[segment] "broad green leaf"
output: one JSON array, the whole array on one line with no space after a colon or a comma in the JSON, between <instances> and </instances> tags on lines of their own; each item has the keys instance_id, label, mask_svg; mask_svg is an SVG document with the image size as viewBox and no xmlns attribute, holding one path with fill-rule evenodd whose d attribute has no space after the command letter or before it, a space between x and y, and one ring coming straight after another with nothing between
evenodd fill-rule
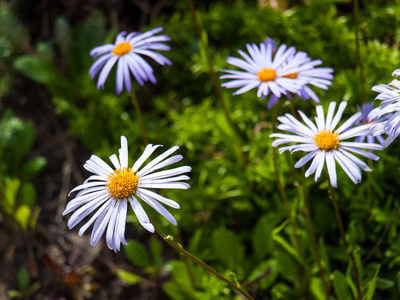
<instances>
[{"instance_id":1,"label":"broad green leaf","mask_svg":"<svg viewBox=\"0 0 400 300\"><path fill-rule=\"evenodd\" d=\"M30 278L29 274L24 268L20 268L17 275L19 288L21 291L25 291L27 290L29 286Z\"/></svg>"},{"instance_id":2,"label":"broad green leaf","mask_svg":"<svg viewBox=\"0 0 400 300\"><path fill-rule=\"evenodd\" d=\"M47 162L46 158L42 157L34 157L24 164L21 170L21 174L23 175L26 180L30 180L36 176L42 171L45 166Z\"/></svg>"},{"instance_id":3,"label":"broad green leaf","mask_svg":"<svg viewBox=\"0 0 400 300\"><path fill-rule=\"evenodd\" d=\"M381 278L377 278L376 287L377 289L382 290L388 289L394 286L394 281L386 279Z\"/></svg>"},{"instance_id":4,"label":"broad green leaf","mask_svg":"<svg viewBox=\"0 0 400 300\"><path fill-rule=\"evenodd\" d=\"M143 281L143 278L135 274L122 269L117 269L116 273L119 278L126 283L131 285L135 285Z\"/></svg>"},{"instance_id":5,"label":"broad green leaf","mask_svg":"<svg viewBox=\"0 0 400 300\"><path fill-rule=\"evenodd\" d=\"M135 265L141 267L145 267L149 265L149 257L147 249L140 243L134 240L127 240L128 245L124 246L124 249L127 256L130 261Z\"/></svg>"},{"instance_id":6,"label":"broad green leaf","mask_svg":"<svg viewBox=\"0 0 400 300\"><path fill-rule=\"evenodd\" d=\"M22 293L16 290L9 290L7 293L10 298L20 298L22 297Z\"/></svg>"},{"instance_id":7,"label":"broad green leaf","mask_svg":"<svg viewBox=\"0 0 400 300\"><path fill-rule=\"evenodd\" d=\"M256 255L259 260L263 259L266 255L272 251L273 249L274 242L272 234L273 228L278 224L280 217L271 214L269 215L265 215L260 218L252 232L252 243L254 251Z\"/></svg>"},{"instance_id":8,"label":"broad green leaf","mask_svg":"<svg viewBox=\"0 0 400 300\"><path fill-rule=\"evenodd\" d=\"M26 231L28 229L28 225L31 214L31 208L24 204L21 204L17 209L14 216L16 220L22 228L22 229Z\"/></svg>"},{"instance_id":9,"label":"broad green leaf","mask_svg":"<svg viewBox=\"0 0 400 300\"><path fill-rule=\"evenodd\" d=\"M227 267L232 270L237 270L241 263L244 255L244 248L240 241L235 234L225 228L221 228L214 231L212 237L212 241L214 248L215 253L220 261Z\"/></svg>"},{"instance_id":10,"label":"broad green leaf","mask_svg":"<svg viewBox=\"0 0 400 300\"><path fill-rule=\"evenodd\" d=\"M167 283L163 285L163 289L170 299L177 300L186 300L195 299L195 297L190 293L182 289L182 288L178 283L174 282L167 282Z\"/></svg>"},{"instance_id":11,"label":"broad green leaf","mask_svg":"<svg viewBox=\"0 0 400 300\"><path fill-rule=\"evenodd\" d=\"M33 208L36 198L36 190L33 184L29 182L24 182L21 187L20 189L19 196L19 201L23 204L27 205L28 207Z\"/></svg>"},{"instance_id":12,"label":"broad green leaf","mask_svg":"<svg viewBox=\"0 0 400 300\"><path fill-rule=\"evenodd\" d=\"M62 96L68 99L72 99L72 88L70 84L54 67L51 63L42 58L30 55L25 55L20 57L14 61L14 67L25 75L33 80L46 85L52 94Z\"/></svg>"},{"instance_id":13,"label":"broad green leaf","mask_svg":"<svg viewBox=\"0 0 400 300\"><path fill-rule=\"evenodd\" d=\"M279 274L278 265L278 263L276 259L269 259L271 260L264 261L257 266L253 269L251 275L247 278L246 282L252 282L253 280L257 280L257 285L258 285L260 289L265 290L271 286L275 281Z\"/></svg>"},{"instance_id":14,"label":"broad green leaf","mask_svg":"<svg viewBox=\"0 0 400 300\"><path fill-rule=\"evenodd\" d=\"M162 253L163 245L156 236L152 235L150 241L150 250L152 258L155 264L162 264Z\"/></svg>"},{"instance_id":15,"label":"broad green leaf","mask_svg":"<svg viewBox=\"0 0 400 300\"><path fill-rule=\"evenodd\" d=\"M168 263L167 268L172 272L173 283L168 283L163 286L164 291L173 299L194 299L195 290L193 288L192 284L188 275L187 270L183 262L174 260L169 265Z\"/></svg>"},{"instance_id":16,"label":"broad green leaf","mask_svg":"<svg viewBox=\"0 0 400 300\"><path fill-rule=\"evenodd\" d=\"M279 274L296 285L299 285L303 280L300 270L300 266L296 260L294 260L292 255L289 255L289 253L280 249L277 249L274 253L278 263Z\"/></svg>"},{"instance_id":17,"label":"broad green leaf","mask_svg":"<svg viewBox=\"0 0 400 300\"><path fill-rule=\"evenodd\" d=\"M346 278L340 271L336 270L334 272L334 276L333 283L334 289L337 296L338 300L348 300L353 299L352 293L350 288L347 283Z\"/></svg>"},{"instance_id":18,"label":"broad green leaf","mask_svg":"<svg viewBox=\"0 0 400 300\"><path fill-rule=\"evenodd\" d=\"M15 205L17 194L21 184L20 180L18 178L14 178L6 184L4 193L6 202L5 203L5 208L10 215Z\"/></svg>"},{"instance_id":19,"label":"broad green leaf","mask_svg":"<svg viewBox=\"0 0 400 300\"><path fill-rule=\"evenodd\" d=\"M323 282L321 278L313 277L312 277L310 281L310 287L311 291L315 298L316 299L321 300L325 300L327 296L324 287Z\"/></svg>"}]
</instances>

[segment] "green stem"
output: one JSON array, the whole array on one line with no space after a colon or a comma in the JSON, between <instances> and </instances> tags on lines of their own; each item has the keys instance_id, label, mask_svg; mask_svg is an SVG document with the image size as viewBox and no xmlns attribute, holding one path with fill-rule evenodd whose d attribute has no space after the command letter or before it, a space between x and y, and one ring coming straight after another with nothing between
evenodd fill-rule
<instances>
[{"instance_id":1,"label":"green stem","mask_svg":"<svg viewBox=\"0 0 400 300\"><path fill-rule=\"evenodd\" d=\"M145 125L141 110L137 97L134 87L134 84L132 80L131 82L131 96L133 104L137 113L140 125L141 133L143 140L146 145L149 143L147 137Z\"/></svg>"},{"instance_id":2,"label":"green stem","mask_svg":"<svg viewBox=\"0 0 400 300\"><path fill-rule=\"evenodd\" d=\"M233 131L239 140L238 141L238 157L244 169L246 165L246 159L243 153L242 148L243 145L242 138L239 128L233 120L228 108L227 104L223 97L220 86L217 79L213 66L211 58L209 49L203 35L201 26L198 20L196 11L193 0L188 0L188 2L197 33L204 50L207 62L207 66L217 99L223 111L225 117Z\"/></svg>"},{"instance_id":3,"label":"green stem","mask_svg":"<svg viewBox=\"0 0 400 300\"><path fill-rule=\"evenodd\" d=\"M196 30L202 44L204 48L207 62L207 64L210 75L214 88L217 98L220 103L224 113L228 121L236 131L236 126L231 116L226 103L222 95L221 90L216 77L210 55L209 50L203 36L201 27L199 22L197 16L193 0L188 0L189 5L193 20L194 20Z\"/></svg>"},{"instance_id":4,"label":"green stem","mask_svg":"<svg viewBox=\"0 0 400 300\"><path fill-rule=\"evenodd\" d=\"M306 217L308 230L311 238L312 250L313 248L314 255L318 265L319 270L327 297L329 297L330 293L330 291L329 282L322 265L321 258L318 249L316 237L313 227L310 211L307 192L306 189L306 182L305 177L304 168L302 168L302 180L301 187L303 192L303 196L304 204L305 208L304 213Z\"/></svg>"},{"instance_id":5,"label":"green stem","mask_svg":"<svg viewBox=\"0 0 400 300\"><path fill-rule=\"evenodd\" d=\"M229 285L234 289L243 295L246 299L253 300L254 300L247 292L239 286L234 283L223 276L201 260L183 248L181 245L174 242L171 236L167 236L152 220L151 222L155 229L155 230L160 236L163 239L180 254L184 255L185 256L201 266L208 271Z\"/></svg>"},{"instance_id":6,"label":"green stem","mask_svg":"<svg viewBox=\"0 0 400 300\"><path fill-rule=\"evenodd\" d=\"M361 288L359 274L358 268L357 266L355 257L353 253L349 248L349 246L346 238L343 224L338 204L336 200L336 198L333 186L330 183L329 173L328 178L330 190L331 197L334 208L335 214L339 229L341 237L347 253L353 266L355 277L357 291L358 297L357 299L361 300L362 298Z\"/></svg>"},{"instance_id":7,"label":"green stem","mask_svg":"<svg viewBox=\"0 0 400 300\"><path fill-rule=\"evenodd\" d=\"M361 92L362 99L364 103L367 102L366 92L365 87L365 81L364 68L361 55L359 39L359 32L358 17L359 13L358 6L358 0L353 0L354 23L355 39L356 47L356 51L357 63L360 70L360 74Z\"/></svg>"},{"instance_id":8,"label":"green stem","mask_svg":"<svg viewBox=\"0 0 400 300\"><path fill-rule=\"evenodd\" d=\"M299 239L298 237L296 224L294 218L293 218L290 206L286 193L285 188L281 180L280 175L277 164L277 159L276 148L272 146L272 157L275 176L277 182L278 188L282 198L292 229L293 243L300 257L302 257L303 256L301 250ZM276 127L276 111L274 108L272 111L272 116L273 132L275 131Z\"/></svg>"}]
</instances>

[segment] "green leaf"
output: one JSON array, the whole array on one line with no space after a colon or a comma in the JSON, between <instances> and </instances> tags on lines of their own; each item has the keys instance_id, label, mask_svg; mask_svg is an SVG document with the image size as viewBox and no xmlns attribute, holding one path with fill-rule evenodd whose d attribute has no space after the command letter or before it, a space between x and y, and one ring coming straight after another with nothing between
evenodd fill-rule
<instances>
[{"instance_id":1,"label":"green leaf","mask_svg":"<svg viewBox=\"0 0 400 300\"><path fill-rule=\"evenodd\" d=\"M34 186L31 182L24 182L21 187L19 194L20 195L19 199L21 203L26 205L30 208L33 208L36 198L36 190Z\"/></svg>"},{"instance_id":2,"label":"green leaf","mask_svg":"<svg viewBox=\"0 0 400 300\"><path fill-rule=\"evenodd\" d=\"M14 67L25 75L33 80L46 85L52 93L62 96L68 99L73 98L71 93L72 89L69 82L55 69L51 63L42 58L30 55L25 55L18 58L14 61Z\"/></svg>"},{"instance_id":3,"label":"green leaf","mask_svg":"<svg viewBox=\"0 0 400 300\"><path fill-rule=\"evenodd\" d=\"M291 287L286 284L282 283L277 283L272 289L272 294L278 298L278 299L293 300L301 298L299 292L295 290Z\"/></svg>"},{"instance_id":4,"label":"green leaf","mask_svg":"<svg viewBox=\"0 0 400 300\"><path fill-rule=\"evenodd\" d=\"M153 235L150 240L150 250L152 258L155 264L162 264L162 253L163 245L156 236Z\"/></svg>"},{"instance_id":5,"label":"green leaf","mask_svg":"<svg viewBox=\"0 0 400 300\"><path fill-rule=\"evenodd\" d=\"M124 248L126 254L129 260L135 265L139 267L145 267L149 265L149 257L147 249L140 243L134 240L127 240L128 244Z\"/></svg>"},{"instance_id":6,"label":"green leaf","mask_svg":"<svg viewBox=\"0 0 400 300\"><path fill-rule=\"evenodd\" d=\"M278 263L278 268L281 275L288 280L297 285L301 282L303 281L303 279L301 275L300 268L299 264L294 260L292 256L287 253L289 252L283 251L278 249L275 253L274 253Z\"/></svg>"},{"instance_id":7,"label":"green leaf","mask_svg":"<svg viewBox=\"0 0 400 300\"><path fill-rule=\"evenodd\" d=\"M185 266L182 261L173 261L166 267L171 270L173 281L164 285L163 288L170 298L178 300L190 299L194 299L195 291L193 288Z\"/></svg>"},{"instance_id":8,"label":"green leaf","mask_svg":"<svg viewBox=\"0 0 400 300\"><path fill-rule=\"evenodd\" d=\"M18 281L19 288L21 291L25 291L28 289L29 285L30 278L29 274L24 268L20 268L18 271L17 277Z\"/></svg>"},{"instance_id":9,"label":"green leaf","mask_svg":"<svg viewBox=\"0 0 400 300\"><path fill-rule=\"evenodd\" d=\"M167 282L167 283L163 285L163 289L170 299L176 300L180 300L195 299L195 297L193 295L193 294L185 292L178 283L174 282Z\"/></svg>"},{"instance_id":10,"label":"green leaf","mask_svg":"<svg viewBox=\"0 0 400 300\"><path fill-rule=\"evenodd\" d=\"M394 286L394 281L386 279L381 278L377 278L376 288L380 290L383 290L388 289Z\"/></svg>"},{"instance_id":11,"label":"green leaf","mask_svg":"<svg viewBox=\"0 0 400 300\"><path fill-rule=\"evenodd\" d=\"M363 299L369 300L373 299L376 287L378 275L380 269L380 265L376 265L378 266L374 266L375 270L372 277L365 285L363 289L364 291L364 295Z\"/></svg>"},{"instance_id":12,"label":"green leaf","mask_svg":"<svg viewBox=\"0 0 400 300\"><path fill-rule=\"evenodd\" d=\"M5 203L5 208L10 215L15 205L17 194L21 184L20 180L18 178L14 178L6 184L4 193L6 202Z\"/></svg>"},{"instance_id":13,"label":"green leaf","mask_svg":"<svg viewBox=\"0 0 400 300\"><path fill-rule=\"evenodd\" d=\"M289 244L286 240L277 234L273 234L273 240L283 247L287 252L288 253L295 258L296 258L297 261L301 263L303 262L303 260L298 254L294 247Z\"/></svg>"},{"instance_id":14,"label":"green leaf","mask_svg":"<svg viewBox=\"0 0 400 300\"><path fill-rule=\"evenodd\" d=\"M35 177L42 171L45 166L47 162L46 158L42 157L34 157L24 164L24 165L21 170L21 174L23 175L26 180L30 180Z\"/></svg>"},{"instance_id":15,"label":"green leaf","mask_svg":"<svg viewBox=\"0 0 400 300\"><path fill-rule=\"evenodd\" d=\"M270 215L265 215L260 218L252 232L252 244L254 251L256 255L259 260L263 259L267 254L272 252L274 243L272 236L272 232L274 227L278 224L280 217L275 214L268 214Z\"/></svg>"},{"instance_id":16,"label":"green leaf","mask_svg":"<svg viewBox=\"0 0 400 300\"><path fill-rule=\"evenodd\" d=\"M122 269L117 269L116 273L119 278L126 283L131 285L135 285L143 281L143 278L133 273L126 271Z\"/></svg>"},{"instance_id":17,"label":"green leaf","mask_svg":"<svg viewBox=\"0 0 400 300\"><path fill-rule=\"evenodd\" d=\"M278 263L276 259L272 259L265 261L261 262L258 266L255 267L250 275L247 279L246 282L250 282L257 279L257 283L260 289L265 290L271 286L276 280L279 274L278 269Z\"/></svg>"},{"instance_id":18,"label":"green leaf","mask_svg":"<svg viewBox=\"0 0 400 300\"><path fill-rule=\"evenodd\" d=\"M27 205L21 204L17 209L14 216L17 222L18 222L22 229L26 231L28 229L28 225L31 214L31 210Z\"/></svg>"},{"instance_id":19,"label":"green leaf","mask_svg":"<svg viewBox=\"0 0 400 300\"><path fill-rule=\"evenodd\" d=\"M338 300L346 300L353 299L352 293L350 288L347 283L346 278L340 271L335 270L334 272L334 276L333 283L334 289L337 296Z\"/></svg>"},{"instance_id":20,"label":"green leaf","mask_svg":"<svg viewBox=\"0 0 400 300\"><path fill-rule=\"evenodd\" d=\"M22 297L22 293L16 290L9 290L7 293L10 298L20 298Z\"/></svg>"},{"instance_id":21,"label":"green leaf","mask_svg":"<svg viewBox=\"0 0 400 300\"><path fill-rule=\"evenodd\" d=\"M322 279L314 277L312 277L310 281L310 289L315 298L316 299L321 300L325 300L326 298L326 294L323 283Z\"/></svg>"},{"instance_id":22,"label":"green leaf","mask_svg":"<svg viewBox=\"0 0 400 300\"><path fill-rule=\"evenodd\" d=\"M241 243L239 239L231 231L221 228L214 231L212 236L212 240L214 248L215 253L220 261L227 267L232 270L237 270L241 263L244 255L244 248Z\"/></svg>"}]
</instances>

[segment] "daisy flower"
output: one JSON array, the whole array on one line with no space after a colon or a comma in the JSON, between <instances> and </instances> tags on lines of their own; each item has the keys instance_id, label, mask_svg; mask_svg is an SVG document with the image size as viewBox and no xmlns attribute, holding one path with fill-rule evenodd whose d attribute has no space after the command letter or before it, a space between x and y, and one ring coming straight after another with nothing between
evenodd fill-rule
<instances>
[{"instance_id":1,"label":"daisy flower","mask_svg":"<svg viewBox=\"0 0 400 300\"><path fill-rule=\"evenodd\" d=\"M120 243L127 244L124 237L127 212L129 203L142 226L150 232L154 232L154 228L141 204L138 199L142 200L173 224L178 224L172 215L161 203L177 209L181 208L179 204L148 189L168 189L172 188L189 189L190 185L179 181L189 179L189 177L181 174L192 171L190 166L184 166L162 171L158 170L171 165L181 160L183 155L168 157L180 147L175 146L158 156L146 165L141 167L149 157L160 145L147 145L143 153L132 167L128 167L128 147L126 138L121 135L121 149L119 149L119 160L116 154L109 156L114 168L111 167L100 158L94 155L84 164L84 168L93 174L82 184L73 189L70 193L80 191L68 204L62 215L75 211L68 220L68 227L71 229L92 213L95 212L91 217L79 230L80 236L94 223L91 235L91 245L93 246L97 244L104 232L106 232L106 240L108 247L116 252L120 250Z\"/></svg>"},{"instance_id":2,"label":"daisy flower","mask_svg":"<svg viewBox=\"0 0 400 300\"><path fill-rule=\"evenodd\" d=\"M248 54L241 50L237 52L244 58L242 59L231 57L226 58L228 63L244 70L245 71L226 70L221 71L228 73L219 77L222 79L232 79L231 81L223 83L222 86L228 88L241 88L232 94L235 95L241 94L258 87L257 96L264 98L271 92L275 97L279 98L283 94L290 92L296 93L301 89L302 81L289 77L294 71L283 68L287 62L296 52L294 47L287 48L285 44L281 45L275 53L274 50L274 43L268 42L259 44L259 46L252 44L246 44Z\"/></svg>"},{"instance_id":3,"label":"daisy flower","mask_svg":"<svg viewBox=\"0 0 400 300\"><path fill-rule=\"evenodd\" d=\"M356 125L370 124L371 128L374 125L375 121L373 120L369 121L368 117L370 113L374 108L374 104L373 101L362 104L364 105L361 106L363 107L357 106L358 111L361 112L362 115L360 120ZM376 140L382 145L384 144L384 139L382 135L380 135L374 136L371 131L369 134L358 136L356 137L355 142L364 142L366 138L368 144L369 143L374 143L376 138Z\"/></svg>"},{"instance_id":4,"label":"daisy flower","mask_svg":"<svg viewBox=\"0 0 400 300\"><path fill-rule=\"evenodd\" d=\"M316 107L317 116L314 124L301 110L299 113L304 123L299 121L291 115L287 114L277 119L283 124L277 125L279 129L293 134L274 133L269 136L279 138L273 141L272 146L275 147L285 144L292 143L299 143L295 145L286 146L279 149L280 154L287 150L292 152L299 151L309 152L295 164L295 168L300 168L312 159L310 167L305 172L306 177L314 173L316 182L320 176L324 165L326 165L330 180L330 184L334 187L337 187L336 161L355 184L361 181L361 169L368 171L372 171L364 162L350 152L375 160L379 159L378 155L359 149L362 148L376 150L382 150L382 145L371 143L346 142L347 139L367 134L370 129L370 125L363 125L351 128L350 127L361 119L361 112L359 112L353 115L340 126L335 129L340 121L347 102L341 102L335 115L336 102L331 102L329 106L327 114L325 119L323 107L320 105Z\"/></svg>"},{"instance_id":5,"label":"daisy flower","mask_svg":"<svg viewBox=\"0 0 400 300\"><path fill-rule=\"evenodd\" d=\"M332 84L331 81L333 78L332 74L333 70L332 68L314 68L319 65L322 64L322 60L312 60L308 57L307 53L299 51L295 55L290 58L282 68L284 72L292 72L285 76L288 78L299 79L303 84L300 90L294 93L303 100L307 100L311 99L318 103L320 102L319 98L314 92L308 85L310 85L326 90ZM277 99L271 99L271 101L276 103Z\"/></svg>"},{"instance_id":6,"label":"daisy flower","mask_svg":"<svg viewBox=\"0 0 400 300\"><path fill-rule=\"evenodd\" d=\"M117 94L120 94L125 86L127 91L131 91L131 73L141 86L147 81L156 82L152 67L140 56L147 56L154 60L158 63L162 65L166 64L171 65L171 61L162 55L150 50L170 50L169 46L162 43L171 40L167 35L154 36L164 29L161 26L145 33L135 32L127 34L124 31L118 34L115 43L96 47L89 54L96 59L89 71L90 76L94 79L101 69L97 84L97 89L103 88L109 74L113 66L118 62L116 74L116 88Z\"/></svg>"},{"instance_id":7,"label":"daisy flower","mask_svg":"<svg viewBox=\"0 0 400 300\"><path fill-rule=\"evenodd\" d=\"M382 100L380 106L371 111L368 117L370 121L375 121L374 125L371 128L373 135L388 134L388 136L383 145L386 147L391 144L396 137L400 134L400 81L395 79L387 85L383 84L378 85L373 87L372 90L380 94L374 99L378 100ZM395 70L392 75L400 75L400 70Z\"/></svg>"}]
</instances>

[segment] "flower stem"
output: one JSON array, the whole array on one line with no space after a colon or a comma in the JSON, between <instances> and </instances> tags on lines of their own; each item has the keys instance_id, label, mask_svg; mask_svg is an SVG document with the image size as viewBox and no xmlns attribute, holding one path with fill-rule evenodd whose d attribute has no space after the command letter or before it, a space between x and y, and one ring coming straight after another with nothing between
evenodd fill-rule
<instances>
[{"instance_id":1,"label":"flower stem","mask_svg":"<svg viewBox=\"0 0 400 300\"><path fill-rule=\"evenodd\" d=\"M134 87L134 84L132 80L131 83L131 96L133 104L137 113L140 125L141 133L143 140L146 145L148 144L148 139L147 137L145 125L141 110L137 97Z\"/></svg>"},{"instance_id":2,"label":"flower stem","mask_svg":"<svg viewBox=\"0 0 400 300\"><path fill-rule=\"evenodd\" d=\"M355 40L356 46L356 51L357 63L360 70L360 75L361 93L362 99L364 103L367 102L366 92L365 87L365 81L364 68L361 55L359 39L359 32L358 17L359 13L358 4L358 0L353 0L354 23Z\"/></svg>"},{"instance_id":3,"label":"flower stem","mask_svg":"<svg viewBox=\"0 0 400 300\"><path fill-rule=\"evenodd\" d=\"M308 197L306 189L306 182L305 177L304 168L302 168L302 180L301 187L303 194L304 205L305 207L304 214L306 217L308 230L310 235L312 248L314 253L315 258L317 262L319 270L327 297L329 297L330 293L330 288L328 279L323 268L320 255L318 249L317 242L311 218Z\"/></svg>"},{"instance_id":4,"label":"flower stem","mask_svg":"<svg viewBox=\"0 0 400 300\"><path fill-rule=\"evenodd\" d=\"M336 198L333 186L330 183L329 173L328 178L330 190L331 197L334 208L335 214L339 229L342 241L345 247L345 249L348 255L353 266L355 277L357 292L358 296L357 299L361 300L362 298L361 288L358 268L357 266L355 257L353 253L349 248L349 247L345 234L344 227L342 221L338 204L336 200Z\"/></svg>"},{"instance_id":5,"label":"flower stem","mask_svg":"<svg viewBox=\"0 0 400 300\"><path fill-rule=\"evenodd\" d=\"M286 193L285 189L281 180L280 175L277 164L277 160L276 149L275 147L272 147L272 156L274 171L278 187L289 219L292 229L293 243L299 256L302 257L302 253L298 236L296 224L294 218L293 218L290 206ZM276 110L274 109L272 110L272 114L273 132L274 132L276 128Z\"/></svg>"},{"instance_id":6,"label":"flower stem","mask_svg":"<svg viewBox=\"0 0 400 300\"><path fill-rule=\"evenodd\" d=\"M217 79L213 66L211 58L209 49L205 40L201 26L198 20L196 11L193 0L188 0L188 2L197 33L199 37L205 53L207 64L208 69L217 99L220 104L224 114L228 122L235 133L240 137L240 131L236 124L233 120L225 100L223 96L219 85ZM239 159L243 160L243 157Z\"/></svg>"},{"instance_id":7,"label":"flower stem","mask_svg":"<svg viewBox=\"0 0 400 300\"><path fill-rule=\"evenodd\" d=\"M229 285L234 289L242 294L246 299L253 300L253 299L246 291L236 284L229 280L219 273L212 268L204 262L183 248L181 245L174 242L172 237L170 236L165 235L165 234L152 220L151 222L159 236L163 239L180 254L185 256L201 266L208 271Z\"/></svg>"}]
</instances>

